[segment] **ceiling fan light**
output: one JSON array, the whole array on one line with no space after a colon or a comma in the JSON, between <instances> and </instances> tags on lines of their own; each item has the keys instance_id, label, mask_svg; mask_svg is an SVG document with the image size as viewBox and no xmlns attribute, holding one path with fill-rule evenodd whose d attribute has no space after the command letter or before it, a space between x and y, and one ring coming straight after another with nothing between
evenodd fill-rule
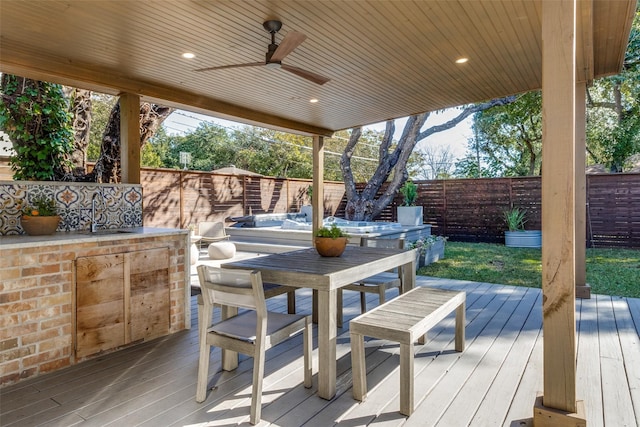
<instances>
[{"instance_id":1,"label":"ceiling fan light","mask_svg":"<svg viewBox=\"0 0 640 427\"><path fill-rule=\"evenodd\" d=\"M275 61L273 62L268 62L266 63L266 67L270 69L277 69L281 68L281 62L279 61Z\"/></svg>"}]
</instances>

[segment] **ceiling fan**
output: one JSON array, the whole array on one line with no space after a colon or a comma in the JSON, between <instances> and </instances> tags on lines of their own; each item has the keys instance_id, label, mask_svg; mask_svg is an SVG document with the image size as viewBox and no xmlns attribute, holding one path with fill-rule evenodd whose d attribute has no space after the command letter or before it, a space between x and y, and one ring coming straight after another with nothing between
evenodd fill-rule
<instances>
[{"instance_id":1,"label":"ceiling fan","mask_svg":"<svg viewBox=\"0 0 640 427\"><path fill-rule=\"evenodd\" d=\"M275 36L282 27L282 22L275 20L268 20L263 23L263 27L271 34L271 44L269 44L265 62L258 62L239 64L220 66L203 68L194 70L198 72L233 68L260 66L265 66L269 68L280 68L291 73L317 84L322 85L331 79L320 75L297 67L283 64L282 60L302 43L306 39L306 35L295 31L290 31L284 38L279 45L275 43Z\"/></svg>"}]
</instances>

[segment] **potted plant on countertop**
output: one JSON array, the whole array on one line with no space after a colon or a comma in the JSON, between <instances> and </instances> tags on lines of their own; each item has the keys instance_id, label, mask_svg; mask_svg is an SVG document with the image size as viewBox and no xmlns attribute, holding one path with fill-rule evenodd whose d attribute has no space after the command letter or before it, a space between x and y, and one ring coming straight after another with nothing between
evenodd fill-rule
<instances>
[{"instance_id":1,"label":"potted plant on countertop","mask_svg":"<svg viewBox=\"0 0 640 427\"><path fill-rule=\"evenodd\" d=\"M54 199L51 197L39 196L33 199L32 205L26 206L22 209L21 226L28 235L46 235L53 234L56 230L62 217L57 214L57 210Z\"/></svg>"},{"instance_id":2,"label":"potted plant on countertop","mask_svg":"<svg viewBox=\"0 0 640 427\"><path fill-rule=\"evenodd\" d=\"M503 212L505 222L508 229L505 233L505 246L510 247L537 248L541 247L541 230L525 230L526 218L526 210L515 207Z\"/></svg>"},{"instance_id":3,"label":"potted plant on countertop","mask_svg":"<svg viewBox=\"0 0 640 427\"><path fill-rule=\"evenodd\" d=\"M344 251L348 242L349 235L342 231L335 223L328 227L322 227L316 232L314 241L316 250L321 256L328 257L339 257Z\"/></svg>"},{"instance_id":4,"label":"potted plant on countertop","mask_svg":"<svg viewBox=\"0 0 640 427\"><path fill-rule=\"evenodd\" d=\"M418 226L423 224L423 206L414 206L417 198L417 186L411 181L406 181L399 191L403 196L403 205L397 208L397 219L400 224L406 226Z\"/></svg>"}]
</instances>

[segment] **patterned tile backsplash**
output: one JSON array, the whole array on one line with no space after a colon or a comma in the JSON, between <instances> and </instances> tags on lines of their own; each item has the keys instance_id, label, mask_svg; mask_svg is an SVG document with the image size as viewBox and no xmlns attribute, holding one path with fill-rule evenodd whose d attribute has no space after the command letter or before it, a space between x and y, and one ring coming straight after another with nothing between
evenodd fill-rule
<instances>
[{"instance_id":1,"label":"patterned tile backsplash","mask_svg":"<svg viewBox=\"0 0 640 427\"><path fill-rule=\"evenodd\" d=\"M143 225L142 212L142 186L135 184L107 184L64 182L0 181L0 235L8 235L25 234L20 224L21 206L32 205L32 200L41 195L54 198L61 221L57 231L68 231L89 230L91 222L92 197L95 193L100 194L96 201L96 222L103 225L99 228L120 228L137 227Z\"/></svg>"}]
</instances>

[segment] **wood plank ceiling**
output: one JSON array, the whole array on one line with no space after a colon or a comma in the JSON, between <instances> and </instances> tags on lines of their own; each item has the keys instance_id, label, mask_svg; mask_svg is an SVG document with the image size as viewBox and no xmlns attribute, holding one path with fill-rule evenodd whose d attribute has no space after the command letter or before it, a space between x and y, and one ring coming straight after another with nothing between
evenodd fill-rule
<instances>
[{"instance_id":1,"label":"wood plank ceiling","mask_svg":"<svg viewBox=\"0 0 640 427\"><path fill-rule=\"evenodd\" d=\"M0 71L112 93L134 92L146 99L234 120L307 133L330 135L333 131L428 111L524 92L541 87L541 0L443 1L228 1L91 1L77 0L29 1L3 0L0 4ZM621 65L635 8L635 0L580 0L581 22L592 22L578 35L580 80L616 73ZM270 40L261 23L269 18L283 21L283 28L276 37L276 44L290 31L303 32L308 38L282 62L329 77L331 81L321 86L282 70L257 67L194 72L198 68L263 61ZM195 53L194 60L181 58L183 52ZM470 58L466 65L454 63L460 57Z\"/></svg>"}]
</instances>

